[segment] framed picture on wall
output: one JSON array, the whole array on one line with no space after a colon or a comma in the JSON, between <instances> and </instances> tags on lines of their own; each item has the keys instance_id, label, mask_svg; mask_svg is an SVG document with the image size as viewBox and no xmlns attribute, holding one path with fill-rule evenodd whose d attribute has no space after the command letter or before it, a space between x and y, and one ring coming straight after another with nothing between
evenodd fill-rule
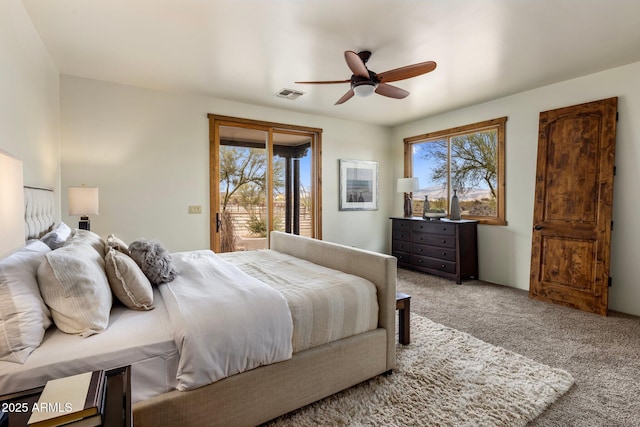
<instances>
[{"instance_id":1,"label":"framed picture on wall","mask_svg":"<svg viewBox=\"0 0 640 427\"><path fill-rule=\"evenodd\" d=\"M339 159L339 181L340 185L339 194L339 211L360 210L378 210L378 162L369 161L347 160Z\"/></svg>"}]
</instances>

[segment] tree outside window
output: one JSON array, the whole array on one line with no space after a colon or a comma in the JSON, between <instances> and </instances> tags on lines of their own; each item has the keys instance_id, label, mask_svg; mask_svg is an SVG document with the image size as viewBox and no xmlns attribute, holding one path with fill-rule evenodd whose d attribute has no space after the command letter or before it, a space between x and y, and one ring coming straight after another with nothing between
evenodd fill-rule
<instances>
[{"instance_id":1,"label":"tree outside window","mask_svg":"<svg viewBox=\"0 0 640 427\"><path fill-rule=\"evenodd\" d=\"M460 202L463 219L475 219L487 224L506 224L504 204L504 150L506 117L414 137L405 139L405 175L419 178L420 190L413 194L414 212L422 212L425 196L429 200L431 208L444 209L449 213L449 204L455 190Z\"/></svg>"}]
</instances>

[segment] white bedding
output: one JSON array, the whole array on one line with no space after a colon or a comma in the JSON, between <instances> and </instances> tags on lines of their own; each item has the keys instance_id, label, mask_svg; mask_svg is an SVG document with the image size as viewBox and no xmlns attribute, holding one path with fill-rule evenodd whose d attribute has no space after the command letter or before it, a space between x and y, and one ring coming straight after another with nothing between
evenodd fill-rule
<instances>
[{"instance_id":1,"label":"white bedding","mask_svg":"<svg viewBox=\"0 0 640 427\"><path fill-rule=\"evenodd\" d=\"M80 373L99 368L108 369L126 365L132 365L132 401L137 402L174 389L183 390L195 388L234 374L260 366L289 359L294 349L300 350L376 328L378 310L375 286L368 281L319 266L279 253L243 253L228 256L250 275L208 250L172 254L179 275L174 281L154 289L154 309L150 311L131 310L119 304L113 307L106 331L87 338L66 334L54 327L48 328L44 340L24 364L0 362L0 395L39 386L51 379Z\"/></svg>"},{"instance_id":2,"label":"white bedding","mask_svg":"<svg viewBox=\"0 0 640 427\"><path fill-rule=\"evenodd\" d=\"M108 330L87 338L64 333L54 327L49 328L41 345L35 349L24 364L8 362L0 362L0 394L6 394L41 386L51 379L77 374L99 368L109 369L127 365L132 365L132 401L136 402L174 389L176 385L176 375L179 354L175 345L168 316L160 294L155 290L155 309L148 311L135 311L118 304L112 308Z\"/></svg>"},{"instance_id":3,"label":"white bedding","mask_svg":"<svg viewBox=\"0 0 640 427\"><path fill-rule=\"evenodd\" d=\"M184 390L196 388L240 372L292 358L292 318L285 299L280 293L262 282L246 274L208 250L172 254L173 261L179 273L175 280L159 286L164 301L174 330L174 338L181 354L177 377L178 381L177 390Z\"/></svg>"}]
</instances>

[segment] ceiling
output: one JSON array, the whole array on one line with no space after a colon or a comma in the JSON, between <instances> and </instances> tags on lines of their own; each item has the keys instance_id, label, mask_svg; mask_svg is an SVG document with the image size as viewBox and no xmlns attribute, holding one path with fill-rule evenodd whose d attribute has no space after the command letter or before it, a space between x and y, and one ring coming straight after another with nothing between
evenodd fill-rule
<instances>
[{"instance_id":1,"label":"ceiling","mask_svg":"<svg viewBox=\"0 0 640 427\"><path fill-rule=\"evenodd\" d=\"M640 61L640 0L631 0L190 0L21 0L61 74L155 89L186 93L351 120L392 125L611 68ZM369 50L374 53L366 66L377 73L430 59L438 64L434 72L394 83L412 94L401 101L376 95L366 98L354 98L342 105L333 105L349 88L349 84L303 85L294 81L349 79L351 74L343 59L344 50ZM282 88L300 90L305 94L295 100L275 97Z\"/></svg>"}]
</instances>

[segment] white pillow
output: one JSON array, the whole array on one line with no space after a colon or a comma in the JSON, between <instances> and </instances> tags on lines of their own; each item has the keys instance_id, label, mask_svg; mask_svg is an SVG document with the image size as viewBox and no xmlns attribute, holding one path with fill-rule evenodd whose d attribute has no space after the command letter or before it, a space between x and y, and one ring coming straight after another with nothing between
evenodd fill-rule
<instances>
[{"instance_id":1,"label":"white pillow","mask_svg":"<svg viewBox=\"0 0 640 427\"><path fill-rule=\"evenodd\" d=\"M103 332L108 326L110 310L112 305L112 293L105 273L103 256L87 244L72 240L70 243L59 249L48 253L38 269L37 276L41 294L45 302L51 311L54 323L61 331L86 337L96 333Z\"/></svg>"},{"instance_id":2,"label":"white pillow","mask_svg":"<svg viewBox=\"0 0 640 427\"><path fill-rule=\"evenodd\" d=\"M101 258L105 257L106 251L106 241L97 234L88 230L76 229L74 234L72 238L66 244L79 243L84 243L89 245L97 251Z\"/></svg>"},{"instance_id":3,"label":"white pillow","mask_svg":"<svg viewBox=\"0 0 640 427\"><path fill-rule=\"evenodd\" d=\"M129 308L137 310L150 310L154 308L153 303L153 292L151 284L140 268L132 258L126 254L109 247L105 260L105 269L111 289L116 297L125 305Z\"/></svg>"},{"instance_id":4,"label":"white pillow","mask_svg":"<svg viewBox=\"0 0 640 427\"><path fill-rule=\"evenodd\" d=\"M37 270L45 256L51 249L44 243L38 240L33 240L28 242L26 247L0 261L0 360L18 363L24 363L33 350L39 346L42 341L45 331L51 324L49 309L45 305L40 294L36 277Z\"/></svg>"},{"instance_id":5,"label":"white pillow","mask_svg":"<svg viewBox=\"0 0 640 427\"><path fill-rule=\"evenodd\" d=\"M63 222L61 222L49 232L39 239L46 244L53 250L57 249L63 246L71 236L72 232L71 228Z\"/></svg>"}]
</instances>

